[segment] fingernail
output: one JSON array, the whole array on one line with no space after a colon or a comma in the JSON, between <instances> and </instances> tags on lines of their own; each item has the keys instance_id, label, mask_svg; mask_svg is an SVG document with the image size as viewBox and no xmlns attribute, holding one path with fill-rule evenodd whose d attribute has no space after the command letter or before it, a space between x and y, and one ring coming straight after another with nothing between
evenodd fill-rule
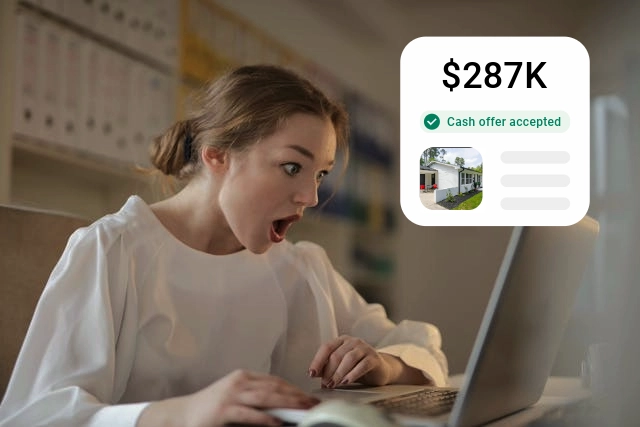
<instances>
[{"instance_id":1,"label":"fingernail","mask_svg":"<svg viewBox=\"0 0 640 427\"><path fill-rule=\"evenodd\" d=\"M340 383L340 385L345 385L349 383L349 380L346 378L344 378Z\"/></svg>"},{"instance_id":2,"label":"fingernail","mask_svg":"<svg viewBox=\"0 0 640 427\"><path fill-rule=\"evenodd\" d=\"M316 370L312 369L309 369L308 372L308 376L311 377L315 377L317 373L316 374Z\"/></svg>"}]
</instances>

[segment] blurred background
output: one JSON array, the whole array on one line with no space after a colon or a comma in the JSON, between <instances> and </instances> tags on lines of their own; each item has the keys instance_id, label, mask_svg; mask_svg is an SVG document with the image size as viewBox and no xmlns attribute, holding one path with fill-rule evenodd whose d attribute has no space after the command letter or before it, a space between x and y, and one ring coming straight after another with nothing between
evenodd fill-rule
<instances>
[{"instance_id":1,"label":"blurred background","mask_svg":"<svg viewBox=\"0 0 640 427\"><path fill-rule=\"evenodd\" d=\"M512 228L502 227L420 227L406 220L399 207L399 58L406 43L419 36L571 36L583 43L590 54L592 114L590 212L601 224L601 236L554 369L557 375L577 375L588 344L620 340L630 346L628 354L639 355L632 325L640 319L637 310L638 197L634 192L639 181L634 159L639 159L640 107L640 1L622 0L309 0L5 0L0 5L0 202L66 211L92 220L118 209L133 192L151 202L164 196L155 182L135 171L134 165L148 165L146 150L150 139L185 114L189 94L231 66L267 62L291 67L346 104L353 120L350 166L333 200L292 231L291 240L308 239L324 245L336 267L368 300L383 303L394 320L406 318L430 321L440 327L452 374L463 372ZM322 195L325 200L332 188L330 184Z\"/></svg>"}]
</instances>

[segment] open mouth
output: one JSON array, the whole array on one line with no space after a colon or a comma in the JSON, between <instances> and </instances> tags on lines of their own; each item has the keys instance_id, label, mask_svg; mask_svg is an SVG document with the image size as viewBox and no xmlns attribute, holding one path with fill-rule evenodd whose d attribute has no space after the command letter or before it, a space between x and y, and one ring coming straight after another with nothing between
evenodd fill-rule
<instances>
[{"instance_id":1,"label":"open mouth","mask_svg":"<svg viewBox=\"0 0 640 427\"><path fill-rule=\"evenodd\" d=\"M298 221L302 217L299 215L294 215L273 221L270 231L270 237L272 242L277 243L283 241L289 228L294 222Z\"/></svg>"}]
</instances>

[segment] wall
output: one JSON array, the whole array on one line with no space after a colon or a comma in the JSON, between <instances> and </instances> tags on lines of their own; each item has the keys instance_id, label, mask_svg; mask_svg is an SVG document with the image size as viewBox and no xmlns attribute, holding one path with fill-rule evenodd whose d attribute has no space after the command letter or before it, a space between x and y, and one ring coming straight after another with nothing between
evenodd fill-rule
<instances>
[{"instance_id":1,"label":"wall","mask_svg":"<svg viewBox=\"0 0 640 427\"><path fill-rule=\"evenodd\" d=\"M455 187L457 192L458 182L458 171L451 167L443 165L437 164L432 164L430 167L439 171L437 182L439 189L443 190Z\"/></svg>"}]
</instances>

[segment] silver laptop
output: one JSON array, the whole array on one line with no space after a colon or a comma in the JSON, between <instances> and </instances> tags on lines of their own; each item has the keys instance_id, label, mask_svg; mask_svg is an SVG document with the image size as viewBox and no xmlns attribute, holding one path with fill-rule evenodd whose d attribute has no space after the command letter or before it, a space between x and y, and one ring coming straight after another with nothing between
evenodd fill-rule
<instances>
[{"instance_id":1,"label":"silver laptop","mask_svg":"<svg viewBox=\"0 0 640 427\"><path fill-rule=\"evenodd\" d=\"M372 404L386 410L399 424L407 426L443 426L462 427L482 424L526 408L539 400L552 368L584 271L591 258L599 227L595 220L585 217L575 225L564 227L515 227L512 234L467 365L465 379L459 390L419 386L352 387L332 390L320 390L315 394L322 399L338 398Z\"/></svg>"}]
</instances>

